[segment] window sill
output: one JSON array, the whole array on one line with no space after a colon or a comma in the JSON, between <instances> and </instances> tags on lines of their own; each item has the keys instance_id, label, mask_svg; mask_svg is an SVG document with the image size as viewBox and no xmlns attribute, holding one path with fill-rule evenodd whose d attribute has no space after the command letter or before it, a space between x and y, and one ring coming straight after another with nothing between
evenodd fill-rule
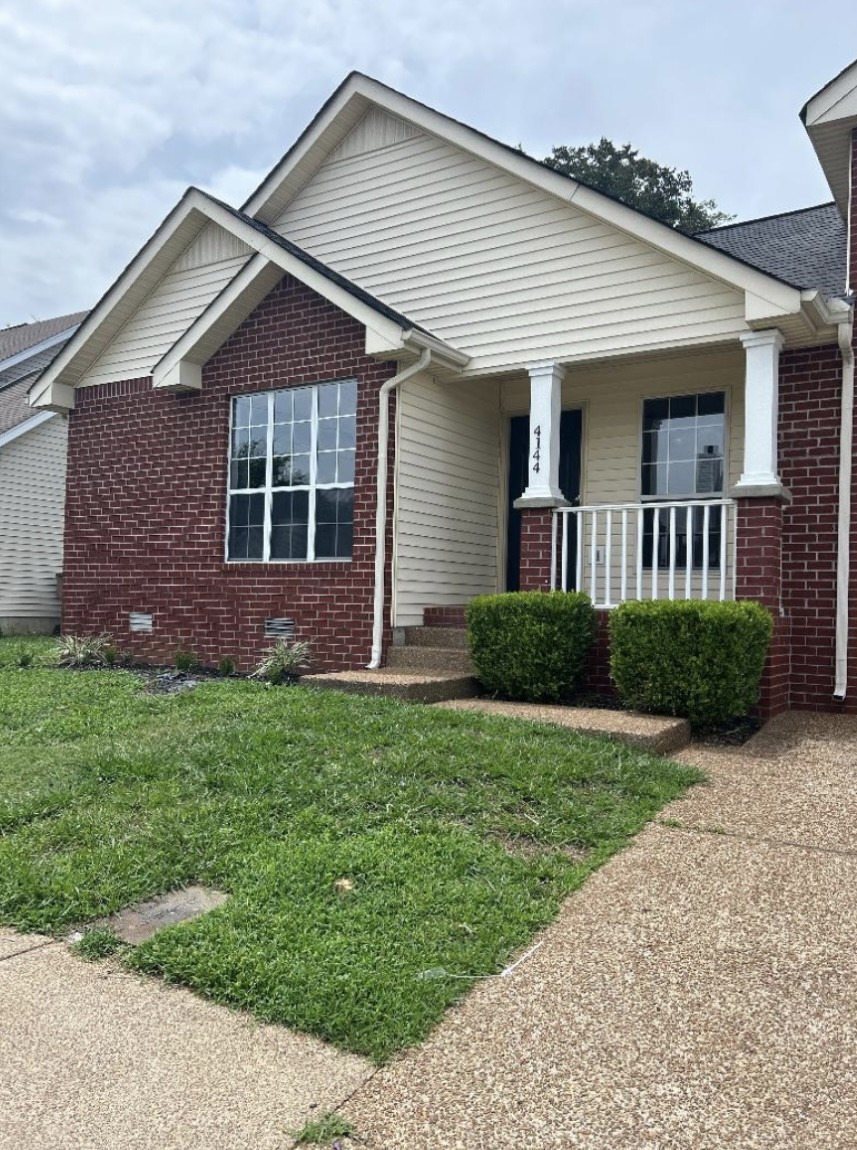
<instances>
[{"instance_id":1,"label":"window sill","mask_svg":"<svg viewBox=\"0 0 857 1150\"><path fill-rule=\"evenodd\" d=\"M247 559L243 560L227 559L223 561L225 566L230 567L269 566L301 566L312 567L326 565L349 565L353 562L352 557L342 558L323 558L311 560L305 559Z\"/></svg>"}]
</instances>

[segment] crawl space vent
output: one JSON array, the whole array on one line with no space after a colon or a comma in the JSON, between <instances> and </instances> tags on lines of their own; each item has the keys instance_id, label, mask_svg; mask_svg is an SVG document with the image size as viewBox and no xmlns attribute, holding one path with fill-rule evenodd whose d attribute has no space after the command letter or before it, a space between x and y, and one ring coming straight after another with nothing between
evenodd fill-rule
<instances>
[{"instance_id":1,"label":"crawl space vent","mask_svg":"<svg viewBox=\"0 0 857 1150\"><path fill-rule=\"evenodd\" d=\"M295 631L295 621L287 618L269 618L265 620L264 631L265 638L293 638Z\"/></svg>"},{"instance_id":2,"label":"crawl space vent","mask_svg":"<svg viewBox=\"0 0 857 1150\"><path fill-rule=\"evenodd\" d=\"M146 633L151 633L153 629L153 618L152 614L136 612L129 613L129 629L131 632Z\"/></svg>"}]
</instances>

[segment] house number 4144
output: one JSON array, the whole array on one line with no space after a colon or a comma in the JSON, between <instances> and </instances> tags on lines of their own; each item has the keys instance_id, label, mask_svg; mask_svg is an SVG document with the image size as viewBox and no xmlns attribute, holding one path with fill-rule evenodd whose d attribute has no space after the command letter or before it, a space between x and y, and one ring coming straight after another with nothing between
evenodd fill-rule
<instances>
[{"instance_id":1,"label":"house number 4144","mask_svg":"<svg viewBox=\"0 0 857 1150\"><path fill-rule=\"evenodd\" d=\"M540 473L540 461L541 453L540 449L541 441L541 430L540 425L533 429L533 440L535 447L532 456L533 464L532 469L534 473Z\"/></svg>"}]
</instances>

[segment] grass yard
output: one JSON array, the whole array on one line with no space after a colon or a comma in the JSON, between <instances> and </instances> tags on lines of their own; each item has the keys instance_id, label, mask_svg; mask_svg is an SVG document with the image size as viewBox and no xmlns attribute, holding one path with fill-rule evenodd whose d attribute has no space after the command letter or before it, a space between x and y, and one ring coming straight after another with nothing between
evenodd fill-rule
<instances>
[{"instance_id":1,"label":"grass yard","mask_svg":"<svg viewBox=\"0 0 857 1150\"><path fill-rule=\"evenodd\" d=\"M44 668L47 644L24 641L37 655L32 666L19 667L21 640L0 639L0 923L54 934L185 883L200 882L231 893L227 904L193 923L170 928L124 956L129 965L188 985L211 998L314 1034L379 1061L420 1040L470 984L465 977L495 974L557 912L561 900L671 799L700 777L691 769L623 746L540 725L300 688L270 688L248 681L205 681L193 691L172 696L150 694L130 672L65 672Z\"/></svg>"}]
</instances>

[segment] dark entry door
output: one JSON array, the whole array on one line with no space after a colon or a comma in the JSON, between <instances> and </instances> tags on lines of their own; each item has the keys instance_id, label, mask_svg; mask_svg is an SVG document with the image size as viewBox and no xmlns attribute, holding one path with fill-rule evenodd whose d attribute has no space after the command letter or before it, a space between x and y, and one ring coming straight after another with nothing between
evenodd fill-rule
<instances>
[{"instance_id":1,"label":"dark entry door","mask_svg":"<svg viewBox=\"0 0 857 1150\"><path fill-rule=\"evenodd\" d=\"M529 416L520 416L510 419L509 475L508 492L508 526L506 588L510 591L519 590L520 581L521 513L513 505L526 488L529 476ZM582 414L579 409L561 412L560 429L559 485L564 497L572 504L578 503L580 498ZM569 516L569 571L576 570L576 517Z\"/></svg>"}]
</instances>

